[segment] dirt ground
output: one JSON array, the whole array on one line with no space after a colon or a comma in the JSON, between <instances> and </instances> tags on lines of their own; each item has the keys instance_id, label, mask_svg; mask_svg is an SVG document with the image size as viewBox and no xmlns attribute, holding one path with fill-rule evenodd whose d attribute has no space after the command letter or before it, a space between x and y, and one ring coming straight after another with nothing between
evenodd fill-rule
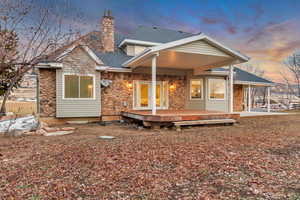
<instances>
[{"instance_id":1,"label":"dirt ground","mask_svg":"<svg viewBox=\"0 0 300 200\"><path fill-rule=\"evenodd\" d=\"M71 135L50 137L36 136L30 136L18 138L8 138L0 137L0 199L286 199L295 200L300 198L300 115L262 117L241 119L239 124L232 126L216 126L187 128L180 132L169 130L139 130L131 126L116 124L101 126L97 124L85 125L78 125L75 133ZM117 136L112 140L102 140L97 137L102 135L108 135Z\"/></svg>"}]
</instances>

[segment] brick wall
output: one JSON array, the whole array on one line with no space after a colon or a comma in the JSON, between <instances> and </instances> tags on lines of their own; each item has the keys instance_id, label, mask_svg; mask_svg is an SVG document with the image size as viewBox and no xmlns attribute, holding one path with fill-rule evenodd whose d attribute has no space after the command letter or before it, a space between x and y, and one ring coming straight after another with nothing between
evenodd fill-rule
<instances>
[{"instance_id":1,"label":"brick wall","mask_svg":"<svg viewBox=\"0 0 300 200\"><path fill-rule=\"evenodd\" d=\"M234 85L234 103L233 101L234 105L234 111L243 111L244 94L243 93L243 85Z\"/></svg>"},{"instance_id":2,"label":"brick wall","mask_svg":"<svg viewBox=\"0 0 300 200\"><path fill-rule=\"evenodd\" d=\"M102 21L102 31L101 40L103 47L103 51L106 52L113 52L114 50L114 30L114 18L111 16L103 16Z\"/></svg>"},{"instance_id":3,"label":"brick wall","mask_svg":"<svg viewBox=\"0 0 300 200\"><path fill-rule=\"evenodd\" d=\"M127 86L127 82L133 83L133 80L144 80L151 81L151 75L149 74L120 73L102 73L102 79L112 80L112 84L106 88L102 88L101 98L102 98L101 104L102 110L102 115L108 116L115 115L119 115L121 111L127 111L133 109L133 88L129 89ZM175 76L157 75L157 81L168 81L170 85L171 82L177 87L172 91L169 90L169 109L184 109L186 104L186 81L185 77Z\"/></svg>"},{"instance_id":4,"label":"brick wall","mask_svg":"<svg viewBox=\"0 0 300 200\"><path fill-rule=\"evenodd\" d=\"M56 114L56 70L50 69L39 69L40 92L40 116L43 117L54 117Z\"/></svg>"}]
</instances>

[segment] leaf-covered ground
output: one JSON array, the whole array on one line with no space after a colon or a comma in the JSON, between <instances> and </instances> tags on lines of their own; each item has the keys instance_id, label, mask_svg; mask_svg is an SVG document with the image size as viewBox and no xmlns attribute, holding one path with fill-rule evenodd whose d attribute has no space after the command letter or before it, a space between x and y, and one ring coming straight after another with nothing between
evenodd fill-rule
<instances>
[{"instance_id":1,"label":"leaf-covered ground","mask_svg":"<svg viewBox=\"0 0 300 200\"><path fill-rule=\"evenodd\" d=\"M137 130L131 127L122 125L98 126L100 125L78 126L78 130L72 135L53 137L31 136L19 138L6 138L0 137L0 199L292 199L300 199L300 115L293 115L242 119L240 124L234 126L196 127L179 132L168 130L155 131L149 130ZM101 135L115 135L117 139L104 141L97 138Z\"/></svg>"}]
</instances>

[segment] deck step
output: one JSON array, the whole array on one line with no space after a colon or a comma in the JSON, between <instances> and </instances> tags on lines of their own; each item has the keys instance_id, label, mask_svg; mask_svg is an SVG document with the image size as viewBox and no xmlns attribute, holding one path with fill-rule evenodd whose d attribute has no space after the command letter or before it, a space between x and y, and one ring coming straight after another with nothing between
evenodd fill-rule
<instances>
[{"instance_id":1,"label":"deck step","mask_svg":"<svg viewBox=\"0 0 300 200\"><path fill-rule=\"evenodd\" d=\"M236 120L232 119L214 119L210 120L203 120L187 121L182 121L174 122L172 123L176 126L193 125L199 125L216 124L232 124L236 122Z\"/></svg>"}]
</instances>

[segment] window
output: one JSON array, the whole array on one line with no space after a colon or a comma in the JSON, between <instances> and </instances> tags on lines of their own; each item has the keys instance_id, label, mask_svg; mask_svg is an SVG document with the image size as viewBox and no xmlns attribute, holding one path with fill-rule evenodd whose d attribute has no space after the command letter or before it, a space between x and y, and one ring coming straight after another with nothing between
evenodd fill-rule
<instances>
[{"instance_id":1,"label":"window","mask_svg":"<svg viewBox=\"0 0 300 200\"><path fill-rule=\"evenodd\" d=\"M226 81L223 79L209 79L209 99L222 100L226 99L225 98L226 85Z\"/></svg>"},{"instance_id":2,"label":"window","mask_svg":"<svg viewBox=\"0 0 300 200\"><path fill-rule=\"evenodd\" d=\"M192 100L199 99L203 99L203 79L196 79L198 80L194 79L196 80L191 80L190 83L190 99Z\"/></svg>"},{"instance_id":3,"label":"window","mask_svg":"<svg viewBox=\"0 0 300 200\"><path fill-rule=\"evenodd\" d=\"M134 90L133 88L134 94L134 108L137 109L151 109L151 98L152 86L151 81L134 81ZM157 81L156 90L156 104L157 108L162 109L164 109L168 107L168 86L167 82L165 82Z\"/></svg>"},{"instance_id":4,"label":"window","mask_svg":"<svg viewBox=\"0 0 300 200\"><path fill-rule=\"evenodd\" d=\"M89 75L64 75L64 98L80 98L89 99L94 98L94 76Z\"/></svg>"}]
</instances>

